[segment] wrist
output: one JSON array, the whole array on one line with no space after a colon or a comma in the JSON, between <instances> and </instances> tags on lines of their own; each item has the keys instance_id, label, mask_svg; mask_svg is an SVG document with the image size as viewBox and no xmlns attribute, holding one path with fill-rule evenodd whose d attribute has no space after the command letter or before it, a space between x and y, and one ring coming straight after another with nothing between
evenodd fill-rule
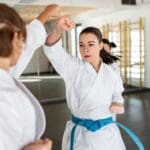
<instances>
[{"instance_id":1,"label":"wrist","mask_svg":"<svg viewBox=\"0 0 150 150\"><path fill-rule=\"evenodd\" d=\"M122 107L124 105L122 103L114 102L113 102L110 104L114 106L118 106Z\"/></svg>"},{"instance_id":2,"label":"wrist","mask_svg":"<svg viewBox=\"0 0 150 150\"><path fill-rule=\"evenodd\" d=\"M55 44L60 40L62 36L62 32L55 30L49 35L48 36L46 40L45 45L50 46L54 45Z\"/></svg>"},{"instance_id":3,"label":"wrist","mask_svg":"<svg viewBox=\"0 0 150 150\"><path fill-rule=\"evenodd\" d=\"M44 15L41 15L36 18L44 25L45 24L47 19L46 19Z\"/></svg>"},{"instance_id":4,"label":"wrist","mask_svg":"<svg viewBox=\"0 0 150 150\"><path fill-rule=\"evenodd\" d=\"M47 22L52 20L56 18L57 17L52 16L48 16L50 15L46 13L42 13L41 15L36 18L43 24L45 24Z\"/></svg>"}]
</instances>

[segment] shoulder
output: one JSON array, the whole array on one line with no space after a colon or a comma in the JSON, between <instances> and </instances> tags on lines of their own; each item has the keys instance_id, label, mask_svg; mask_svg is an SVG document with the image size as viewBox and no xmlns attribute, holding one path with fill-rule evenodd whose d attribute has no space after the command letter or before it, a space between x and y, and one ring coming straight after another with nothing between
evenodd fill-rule
<instances>
[{"instance_id":1,"label":"shoulder","mask_svg":"<svg viewBox=\"0 0 150 150\"><path fill-rule=\"evenodd\" d=\"M7 107L8 110L9 106L13 105L13 106L18 105L14 103L17 101L17 97L19 97L17 87L15 83L15 82L12 77L7 74L3 74L3 76L1 73L0 78L0 102L1 106L3 104L4 106L8 105L10 105L8 106Z\"/></svg>"},{"instance_id":2,"label":"shoulder","mask_svg":"<svg viewBox=\"0 0 150 150\"><path fill-rule=\"evenodd\" d=\"M106 71L107 76L109 73L109 76L113 77L111 78L113 79L117 79L117 73L116 69L113 69L115 68L111 65L105 64L104 62L104 65L103 65Z\"/></svg>"},{"instance_id":3,"label":"shoulder","mask_svg":"<svg viewBox=\"0 0 150 150\"><path fill-rule=\"evenodd\" d=\"M103 65L106 69L107 67L107 71L108 70L113 73L113 72L117 71L116 70L113 64L108 64L102 63L105 65Z\"/></svg>"},{"instance_id":4,"label":"shoulder","mask_svg":"<svg viewBox=\"0 0 150 150\"><path fill-rule=\"evenodd\" d=\"M1 79L0 80L0 92L1 94L0 95L3 93L7 93L5 94L9 93L14 92L15 89L16 91L16 86L14 81L10 79L9 80ZM0 98L1 98L2 97L0 97Z\"/></svg>"},{"instance_id":5,"label":"shoulder","mask_svg":"<svg viewBox=\"0 0 150 150\"><path fill-rule=\"evenodd\" d=\"M111 64L105 64L106 68L112 72L113 73L117 75L117 76L121 74L120 73L119 67L117 63L113 63Z\"/></svg>"},{"instance_id":6,"label":"shoulder","mask_svg":"<svg viewBox=\"0 0 150 150\"><path fill-rule=\"evenodd\" d=\"M110 68L111 66L113 70L114 68L114 70L119 72L119 67L117 63L114 63L110 64Z\"/></svg>"},{"instance_id":7,"label":"shoulder","mask_svg":"<svg viewBox=\"0 0 150 150\"><path fill-rule=\"evenodd\" d=\"M10 92L12 88L13 90L16 86L15 82L9 72L3 71L5 70L0 69L0 92L5 91Z\"/></svg>"}]
</instances>

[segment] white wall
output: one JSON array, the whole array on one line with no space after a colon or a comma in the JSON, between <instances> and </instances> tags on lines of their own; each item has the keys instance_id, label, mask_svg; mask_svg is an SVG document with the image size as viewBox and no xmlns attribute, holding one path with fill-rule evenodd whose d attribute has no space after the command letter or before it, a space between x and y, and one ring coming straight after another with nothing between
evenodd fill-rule
<instances>
[{"instance_id":1,"label":"white wall","mask_svg":"<svg viewBox=\"0 0 150 150\"><path fill-rule=\"evenodd\" d=\"M102 11L100 10L96 11L91 14L85 14L81 16L81 15L74 18L77 21L75 22L79 22L83 24L83 26L99 26L108 23L117 23L117 22L122 20L129 19L133 21L138 19L139 17L143 17L144 19L145 39L145 71L144 78L145 78L144 82L144 86L146 87L150 87L150 5L145 5L141 6L123 7L114 12L113 9L109 10L105 10L102 14ZM88 16L90 17L87 17Z\"/></svg>"},{"instance_id":2,"label":"white wall","mask_svg":"<svg viewBox=\"0 0 150 150\"><path fill-rule=\"evenodd\" d=\"M142 5L140 6L123 6L116 8L103 8L98 9L95 11L76 16L75 18L74 16L75 21L83 24L83 26L91 25L98 26L102 24L110 23L114 22L113 23L117 22L121 20L129 19L133 20L139 18L137 17L143 16L143 17L148 15L149 17L150 15L150 10L149 12L150 6L150 5Z\"/></svg>"}]
</instances>

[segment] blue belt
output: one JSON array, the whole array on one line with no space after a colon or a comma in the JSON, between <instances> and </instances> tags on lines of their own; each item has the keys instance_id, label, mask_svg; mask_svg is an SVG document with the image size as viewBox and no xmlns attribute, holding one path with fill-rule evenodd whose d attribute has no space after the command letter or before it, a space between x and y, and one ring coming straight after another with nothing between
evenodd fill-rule
<instances>
[{"instance_id":1,"label":"blue belt","mask_svg":"<svg viewBox=\"0 0 150 150\"><path fill-rule=\"evenodd\" d=\"M112 117L111 117L104 119L96 120L94 121L90 119L81 119L76 117L72 115L72 122L75 124L72 129L71 134L70 149L70 150L74 150L74 143L75 131L77 127L78 126L82 126L86 128L88 128L86 129L92 132L94 132L100 129L106 125L114 123L116 124L126 131L128 134L133 140L136 144L139 150L144 150L144 147L141 141L140 140L130 129L123 125L117 122L113 121Z\"/></svg>"}]
</instances>

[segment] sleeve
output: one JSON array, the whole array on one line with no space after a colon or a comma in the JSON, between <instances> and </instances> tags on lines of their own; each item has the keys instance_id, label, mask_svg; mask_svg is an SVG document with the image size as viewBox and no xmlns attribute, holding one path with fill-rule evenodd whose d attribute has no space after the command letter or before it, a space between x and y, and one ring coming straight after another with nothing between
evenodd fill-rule
<instances>
[{"instance_id":1,"label":"sleeve","mask_svg":"<svg viewBox=\"0 0 150 150\"><path fill-rule=\"evenodd\" d=\"M79 59L68 54L65 49L62 48L62 44L60 40L59 42L58 42L54 45L52 47L44 46L44 51L50 62L51 62L53 66L56 70L61 76L65 81L68 81L72 79L76 74L79 68L80 64L81 63L83 63Z\"/></svg>"},{"instance_id":2,"label":"sleeve","mask_svg":"<svg viewBox=\"0 0 150 150\"><path fill-rule=\"evenodd\" d=\"M20 114L16 112L16 111L13 106L12 108L9 102L7 102L7 98L6 100L1 94L1 98L3 97L0 102L0 115L1 113L0 122L0 150L11 150L9 149L15 150L19 149L21 146L21 137L23 134L23 124L21 124L21 117L19 116Z\"/></svg>"},{"instance_id":3,"label":"sleeve","mask_svg":"<svg viewBox=\"0 0 150 150\"><path fill-rule=\"evenodd\" d=\"M112 69L118 74L116 75L119 75L121 79L120 72L120 70L118 64L117 63L113 63L109 65L113 68Z\"/></svg>"},{"instance_id":4,"label":"sleeve","mask_svg":"<svg viewBox=\"0 0 150 150\"><path fill-rule=\"evenodd\" d=\"M122 103L123 104L124 103L124 99L122 95L122 93L124 90L123 83L121 78L120 73L116 72L114 72L115 74L114 75L115 81L114 90L112 98L112 102Z\"/></svg>"},{"instance_id":5,"label":"sleeve","mask_svg":"<svg viewBox=\"0 0 150 150\"><path fill-rule=\"evenodd\" d=\"M20 78L19 77L25 69L32 57L36 49L38 48L45 43L46 36L46 32L44 27L42 23L36 19L34 20L30 23L28 24L26 28L27 28L27 37L24 49L23 48L22 53L16 65L17 66L12 67L10 70L11 75L16 78Z\"/></svg>"}]
</instances>

